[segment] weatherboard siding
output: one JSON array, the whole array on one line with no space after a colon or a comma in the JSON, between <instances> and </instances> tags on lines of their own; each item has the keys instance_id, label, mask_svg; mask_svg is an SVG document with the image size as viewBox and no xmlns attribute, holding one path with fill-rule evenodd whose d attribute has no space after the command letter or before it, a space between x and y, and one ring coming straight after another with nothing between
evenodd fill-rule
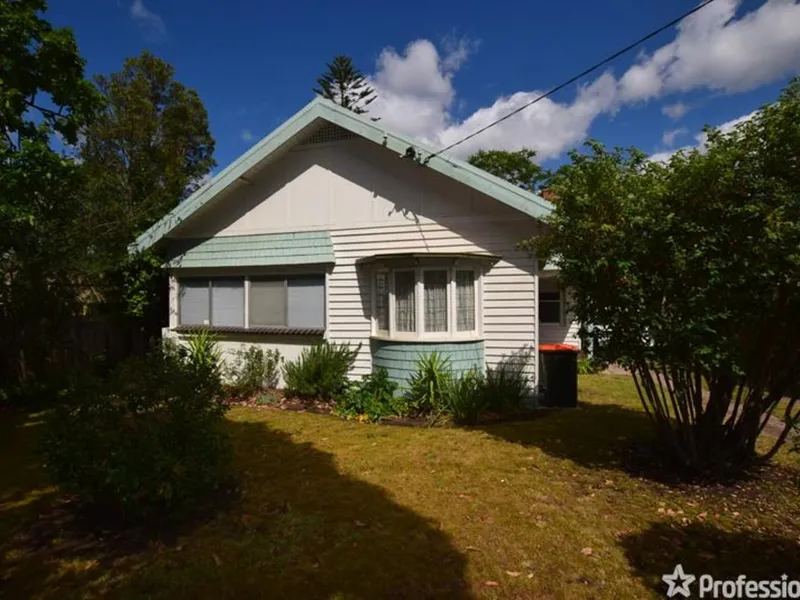
<instances>
[{"instance_id":1,"label":"weatherboard siding","mask_svg":"<svg viewBox=\"0 0 800 600\"><path fill-rule=\"evenodd\" d=\"M362 343L352 376L360 376L371 372L370 333L370 287L366 270L356 267L356 259L393 252L483 252L503 257L483 277L483 335L485 360L491 367L506 362L526 362L528 376L535 377L535 260L527 253L516 249L517 242L536 233L539 222L475 190L364 140L348 140L295 149L236 190L236 198L230 198L216 207L207 208L180 227L178 233L183 237L231 236L300 231L329 230L336 260L328 279L326 338L333 342Z\"/></svg>"},{"instance_id":2,"label":"weatherboard siding","mask_svg":"<svg viewBox=\"0 0 800 600\"><path fill-rule=\"evenodd\" d=\"M371 302L368 271L354 265L357 259L379 253L399 252L423 248L434 248L439 252L486 252L504 257L483 276L483 336L486 362L493 367L505 362L518 363L527 359L527 371L530 378L535 376L533 356L535 327L534 263L529 256L515 248L517 225L513 223L486 220L472 225L467 232L463 223L458 233L442 224L409 225L331 230L336 262L329 278L328 297L329 325L327 336L330 341L355 343L368 340L371 333L369 314ZM354 375L370 373L372 366L369 344L364 342L356 360Z\"/></svg>"},{"instance_id":3,"label":"weatherboard siding","mask_svg":"<svg viewBox=\"0 0 800 600\"><path fill-rule=\"evenodd\" d=\"M371 344L371 351L374 367L386 369L390 380L398 383L400 389L407 389L409 381L416 369L416 364L421 356L436 353L449 362L452 372L459 377L470 370L482 370L485 364L484 345L483 341L447 342L443 343L435 342L414 343L379 340L373 340Z\"/></svg>"}]
</instances>

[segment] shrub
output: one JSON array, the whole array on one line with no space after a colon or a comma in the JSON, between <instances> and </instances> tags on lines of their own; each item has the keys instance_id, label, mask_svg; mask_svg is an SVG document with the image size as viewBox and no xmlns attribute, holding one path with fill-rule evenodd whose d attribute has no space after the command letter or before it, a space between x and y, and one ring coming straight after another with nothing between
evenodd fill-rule
<instances>
[{"instance_id":1,"label":"shrub","mask_svg":"<svg viewBox=\"0 0 800 600\"><path fill-rule=\"evenodd\" d=\"M409 380L409 388L407 394L409 412L415 416L423 416L446 409L446 397L447 387L452 377L450 361L447 357L443 358L437 352L426 355L420 355L415 365L416 370Z\"/></svg>"},{"instance_id":2,"label":"shrub","mask_svg":"<svg viewBox=\"0 0 800 600\"><path fill-rule=\"evenodd\" d=\"M227 378L230 383L232 393L237 397L250 398L265 388L276 387L278 382L279 369L282 359L279 350L265 350L257 346L250 345L246 347L244 346L235 352L232 363L227 370Z\"/></svg>"},{"instance_id":3,"label":"shrub","mask_svg":"<svg viewBox=\"0 0 800 600\"><path fill-rule=\"evenodd\" d=\"M146 356L129 359L112 372L105 382L95 380L72 389L69 400L55 409L42 443L45 464L55 484L67 493L74 494L80 503L110 516L136 520L157 516L174 516L198 505L228 480L231 455L230 441L222 426L226 408L220 380L209 344L203 343L204 354L168 344Z\"/></svg>"},{"instance_id":4,"label":"shrub","mask_svg":"<svg viewBox=\"0 0 800 600\"><path fill-rule=\"evenodd\" d=\"M390 380L386 369L378 368L374 373L362 377L361 381L349 384L346 390L337 400L335 410L336 414L345 418L357 418L377 422L388 416L403 414L405 406L403 399L395 396L398 387L397 383Z\"/></svg>"},{"instance_id":5,"label":"shrub","mask_svg":"<svg viewBox=\"0 0 800 600\"><path fill-rule=\"evenodd\" d=\"M492 369L487 367L486 374L483 384L484 404L487 410L501 414L515 413L521 409L528 394L528 381L519 368L505 365Z\"/></svg>"},{"instance_id":6,"label":"shrub","mask_svg":"<svg viewBox=\"0 0 800 600\"><path fill-rule=\"evenodd\" d=\"M203 330L198 333L193 335L188 338L186 359L196 370L206 373L209 377L221 380L222 376L222 356L214 334L207 330ZM168 351L182 353L174 344L171 344Z\"/></svg>"},{"instance_id":7,"label":"shrub","mask_svg":"<svg viewBox=\"0 0 800 600\"><path fill-rule=\"evenodd\" d=\"M256 398L256 404L260 406L265 406L274 404L280 401L281 398L279 394L273 391L268 391L258 395Z\"/></svg>"},{"instance_id":8,"label":"shrub","mask_svg":"<svg viewBox=\"0 0 800 600\"><path fill-rule=\"evenodd\" d=\"M328 400L335 399L346 387L348 382L347 375L354 363L361 346L351 348L349 344L339 344L325 342L304 349L296 360L286 362L283 369L286 391L287 395Z\"/></svg>"},{"instance_id":9,"label":"shrub","mask_svg":"<svg viewBox=\"0 0 800 600\"><path fill-rule=\"evenodd\" d=\"M578 374L583 375L595 374L601 371L604 367L601 362L593 358L579 358L577 365Z\"/></svg>"},{"instance_id":10,"label":"shrub","mask_svg":"<svg viewBox=\"0 0 800 600\"><path fill-rule=\"evenodd\" d=\"M480 415L486 409L486 381L482 374L474 370L470 370L459 377L452 377L448 379L445 388L445 396L446 400L444 410L451 415L455 423L471 425L476 424Z\"/></svg>"}]
</instances>

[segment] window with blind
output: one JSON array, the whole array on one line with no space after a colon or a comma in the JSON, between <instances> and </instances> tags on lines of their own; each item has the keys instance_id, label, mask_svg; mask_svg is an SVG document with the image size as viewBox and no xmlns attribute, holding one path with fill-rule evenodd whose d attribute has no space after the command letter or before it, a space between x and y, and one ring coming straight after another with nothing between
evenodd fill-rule
<instances>
[{"instance_id":1,"label":"window with blind","mask_svg":"<svg viewBox=\"0 0 800 600\"><path fill-rule=\"evenodd\" d=\"M179 278L179 325L190 325L250 329L268 328L305 329L323 329L325 325L325 275L304 275L300 276L223 278Z\"/></svg>"},{"instance_id":2,"label":"window with blind","mask_svg":"<svg viewBox=\"0 0 800 600\"><path fill-rule=\"evenodd\" d=\"M478 317L477 312L478 276L475 270L462 267L422 267L411 268L378 268L373 275L373 332L376 336L408 340L471 338L478 335Z\"/></svg>"}]
</instances>

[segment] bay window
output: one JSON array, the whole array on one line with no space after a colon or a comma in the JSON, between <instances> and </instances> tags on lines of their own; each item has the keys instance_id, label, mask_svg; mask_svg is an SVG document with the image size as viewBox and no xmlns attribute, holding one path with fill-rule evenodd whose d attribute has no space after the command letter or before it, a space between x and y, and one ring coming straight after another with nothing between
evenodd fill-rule
<instances>
[{"instance_id":1,"label":"bay window","mask_svg":"<svg viewBox=\"0 0 800 600\"><path fill-rule=\"evenodd\" d=\"M300 276L258 277L178 277L178 324L185 327L200 326L241 330L266 330L280 332L280 330L323 330L325 326L325 275L304 275Z\"/></svg>"},{"instance_id":2,"label":"bay window","mask_svg":"<svg viewBox=\"0 0 800 600\"><path fill-rule=\"evenodd\" d=\"M404 340L439 340L473 338L479 336L478 293L479 270L465 266L424 266L391 268L379 266L373 269L372 284L372 327L373 335L384 338Z\"/></svg>"}]
</instances>

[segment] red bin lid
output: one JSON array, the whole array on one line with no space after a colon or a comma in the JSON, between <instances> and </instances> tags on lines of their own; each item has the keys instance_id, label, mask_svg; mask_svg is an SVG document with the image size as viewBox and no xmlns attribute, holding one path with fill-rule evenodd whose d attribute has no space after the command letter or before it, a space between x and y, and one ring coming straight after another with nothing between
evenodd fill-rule
<instances>
[{"instance_id":1,"label":"red bin lid","mask_svg":"<svg viewBox=\"0 0 800 600\"><path fill-rule=\"evenodd\" d=\"M548 351L568 351L579 352L579 348L573 345L560 343L553 344L541 344L538 350L547 352Z\"/></svg>"}]
</instances>

